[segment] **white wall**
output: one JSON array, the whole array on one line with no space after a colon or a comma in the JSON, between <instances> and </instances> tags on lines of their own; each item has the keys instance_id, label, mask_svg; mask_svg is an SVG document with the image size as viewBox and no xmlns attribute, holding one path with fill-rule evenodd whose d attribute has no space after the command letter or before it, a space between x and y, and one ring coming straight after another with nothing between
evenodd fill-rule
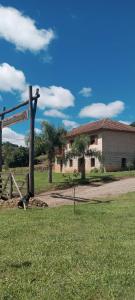
<instances>
[{"instance_id":1,"label":"white wall","mask_svg":"<svg viewBox=\"0 0 135 300\"><path fill-rule=\"evenodd\" d=\"M126 158L128 164L132 164L135 159L135 133L132 133L111 131L107 130L109 131L105 131L102 133L103 139L102 145L103 147L104 163L106 170L120 170L121 168L121 162L122 158Z\"/></svg>"}]
</instances>

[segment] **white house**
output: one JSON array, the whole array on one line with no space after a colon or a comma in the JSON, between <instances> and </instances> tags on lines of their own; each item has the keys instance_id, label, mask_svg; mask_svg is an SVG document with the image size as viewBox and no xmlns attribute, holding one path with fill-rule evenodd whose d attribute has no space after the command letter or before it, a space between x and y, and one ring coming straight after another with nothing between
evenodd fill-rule
<instances>
[{"instance_id":1,"label":"white house","mask_svg":"<svg viewBox=\"0 0 135 300\"><path fill-rule=\"evenodd\" d=\"M94 149L100 151L102 155L103 159L103 166L106 171L114 171L124 169L128 165L134 164L135 158L135 127L130 126L119 122L108 119L104 119L99 121L93 122L86 124L74 129L67 134L67 144L64 151L70 151L75 137L79 135L88 135L90 138L89 149ZM81 165L81 159L78 157L68 160L66 164L62 164L60 153L56 156L55 167L55 171L60 172L60 171L65 172L71 172L75 170L80 171ZM101 164L98 159L98 158L85 156L85 167L88 172L94 168L100 169Z\"/></svg>"}]
</instances>

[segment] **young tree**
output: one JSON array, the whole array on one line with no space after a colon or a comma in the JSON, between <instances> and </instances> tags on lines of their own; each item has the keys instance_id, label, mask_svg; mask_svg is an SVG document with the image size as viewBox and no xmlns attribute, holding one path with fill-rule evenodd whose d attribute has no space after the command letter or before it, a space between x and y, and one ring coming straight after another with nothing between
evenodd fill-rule
<instances>
[{"instance_id":1,"label":"young tree","mask_svg":"<svg viewBox=\"0 0 135 300\"><path fill-rule=\"evenodd\" d=\"M56 128L52 125L45 121L42 124L42 131L41 135L42 139L42 142L44 146L48 161L48 182L51 183L52 183L52 165L55 158L55 154L57 149L59 148L60 149L64 146L65 142L65 140L66 132L64 128Z\"/></svg>"},{"instance_id":2,"label":"young tree","mask_svg":"<svg viewBox=\"0 0 135 300\"><path fill-rule=\"evenodd\" d=\"M75 138L73 143L72 146L71 150L66 153L66 159L69 159L75 157L79 157L77 158L81 159L81 179L84 180L86 176L85 165L85 156L92 156L97 157L101 162L101 155L100 151L96 151L94 148L93 150L89 149L89 143L90 141L89 136L85 135L80 135Z\"/></svg>"},{"instance_id":3,"label":"young tree","mask_svg":"<svg viewBox=\"0 0 135 300\"><path fill-rule=\"evenodd\" d=\"M34 141L34 150L35 154L34 152L35 157L39 156L40 155L45 154L45 145L44 145L42 137L40 133L38 134L35 130ZM30 135L28 134L25 138L25 143L28 148L29 146Z\"/></svg>"}]
</instances>

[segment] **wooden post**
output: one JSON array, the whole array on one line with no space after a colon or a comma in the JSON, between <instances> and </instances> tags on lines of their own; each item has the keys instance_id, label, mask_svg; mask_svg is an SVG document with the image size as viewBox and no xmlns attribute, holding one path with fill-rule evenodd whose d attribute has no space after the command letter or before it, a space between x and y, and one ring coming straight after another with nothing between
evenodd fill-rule
<instances>
[{"instance_id":1,"label":"wooden post","mask_svg":"<svg viewBox=\"0 0 135 300\"><path fill-rule=\"evenodd\" d=\"M26 176L26 192L28 195L29 191L29 173L27 173Z\"/></svg>"},{"instance_id":2,"label":"wooden post","mask_svg":"<svg viewBox=\"0 0 135 300\"><path fill-rule=\"evenodd\" d=\"M75 213L75 184L73 187L73 193L74 205L74 215Z\"/></svg>"},{"instance_id":3,"label":"wooden post","mask_svg":"<svg viewBox=\"0 0 135 300\"><path fill-rule=\"evenodd\" d=\"M1 172L0 177L0 199L2 195L2 122L4 119L4 115L1 115L0 126L0 174ZM3 107L3 114L5 112L6 108L7 107Z\"/></svg>"},{"instance_id":4,"label":"wooden post","mask_svg":"<svg viewBox=\"0 0 135 300\"><path fill-rule=\"evenodd\" d=\"M0 119L0 199L2 195L2 122Z\"/></svg>"},{"instance_id":5,"label":"wooden post","mask_svg":"<svg viewBox=\"0 0 135 300\"><path fill-rule=\"evenodd\" d=\"M29 150L29 192L31 192L34 197L34 123L35 123L34 121L35 119L33 106L32 91L32 86L29 86L29 106L30 122L30 133Z\"/></svg>"},{"instance_id":6,"label":"wooden post","mask_svg":"<svg viewBox=\"0 0 135 300\"><path fill-rule=\"evenodd\" d=\"M9 199L12 199L13 193L13 182L12 175L10 172L9 181Z\"/></svg>"}]
</instances>

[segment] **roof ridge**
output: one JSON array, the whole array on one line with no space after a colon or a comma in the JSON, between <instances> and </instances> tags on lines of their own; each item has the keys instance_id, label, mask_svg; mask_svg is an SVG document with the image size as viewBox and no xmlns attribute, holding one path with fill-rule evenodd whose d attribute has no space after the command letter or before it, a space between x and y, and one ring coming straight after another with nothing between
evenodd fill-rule
<instances>
[{"instance_id":1,"label":"roof ridge","mask_svg":"<svg viewBox=\"0 0 135 300\"><path fill-rule=\"evenodd\" d=\"M107 118L103 118L105 119L101 120L102 122L102 126L104 126L106 121L110 119Z\"/></svg>"},{"instance_id":2,"label":"roof ridge","mask_svg":"<svg viewBox=\"0 0 135 300\"><path fill-rule=\"evenodd\" d=\"M68 134L69 136L81 134L85 134L91 132L92 132L103 129L106 130L123 131L127 132L131 132L135 133L135 127L130 126L132 125L124 124L116 120L113 120L109 118L105 118L100 120L99 120L80 125L80 126L71 130Z\"/></svg>"}]
</instances>

